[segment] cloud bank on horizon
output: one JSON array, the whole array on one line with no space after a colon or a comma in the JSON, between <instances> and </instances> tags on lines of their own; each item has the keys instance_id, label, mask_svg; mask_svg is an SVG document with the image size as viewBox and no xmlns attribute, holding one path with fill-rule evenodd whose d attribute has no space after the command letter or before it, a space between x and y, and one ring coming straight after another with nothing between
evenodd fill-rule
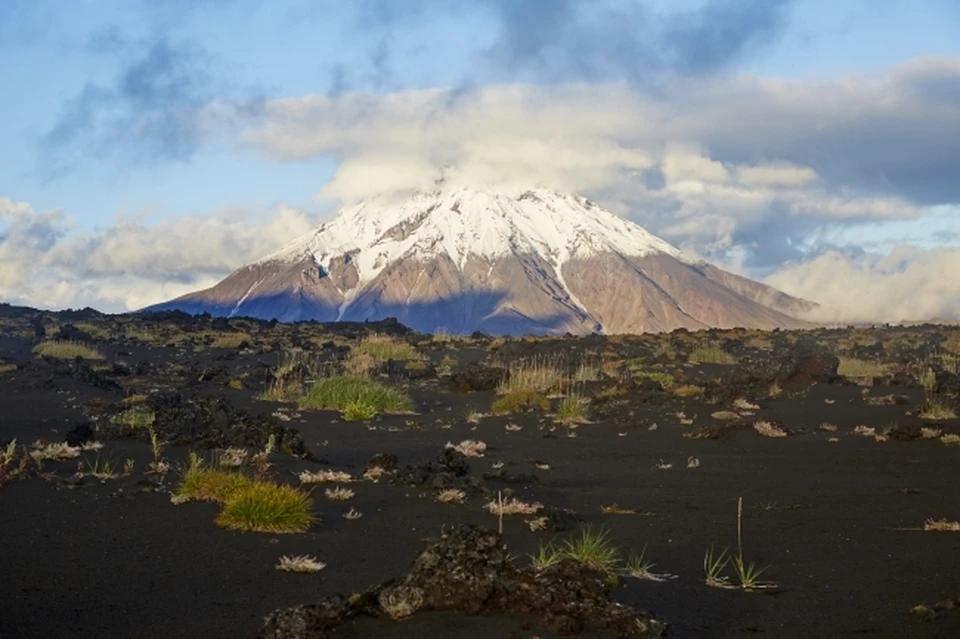
<instances>
[{"instance_id":1,"label":"cloud bank on horizon","mask_svg":"<svg viewBox=\"0 0 960 639\"><path fill-rule=\"evenodd\" d=\"M217 167L210 155L241 157L256 167L331 166L311 187L324 202L350 202L373 195L429 187L441 174L454 181L531 185L580 192L678 246L688 254L757 278L792 294L822 303L814 319L829 321L881 321L960 316L960 227L960 135L960 75L960 55L934 55L920 47L903 59L869 72L793 78L749 69L749 62L790 38L803 6L820 0L650 2L563 0L470 0L458 6L436 0L365 0L344 20L356 30L350 62L329 64L326 86L302 90L296 73L271 90L272 79L230 76L229 51L198 44L196 25L243 9L244 0L215 0L186 4L174 0L145 8L151 27L146 32L111 24L93 30L82 46L122 61L83 83L55 109L34 138L37 165L24 180L47 185L119 171L158 172L170 165ZM129 310L213 284L234 269L273 250L314 226L325 214L315 202L290 204L279 191L271 204L234 202L229 191L213 212L155 216L122 214L90 227L70 216L74 201L43 209L9 192L0 192L0 300L48 307L91 306L108 310ZM476 33L457 79L440 83L410 75L409 61L431 56L415 43L429 27ZM312 3L289 9L287 21L322 20ZM36 15L16 1L5 10L21 21ZM0 26L0 55L20 47Z\"/></svg>"}]
</instances>

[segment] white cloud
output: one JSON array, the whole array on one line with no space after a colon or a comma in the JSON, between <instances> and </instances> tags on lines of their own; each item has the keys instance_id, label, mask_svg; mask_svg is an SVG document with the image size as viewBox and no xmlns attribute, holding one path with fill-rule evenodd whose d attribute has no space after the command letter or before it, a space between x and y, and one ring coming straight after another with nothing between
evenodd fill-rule
<instances>
[{"instance_id":1,"label":"white cloud","mask_svg":"<svg viewBox=\"0 0 960 639\"><path fill-rule=\"evenodd\" d=\"M766 279L766 283L794 295L818 301L822 306L810 317L819 321L894 322L942 317L960 318L960 279L953 275L960 272L960 248L947 248L924 250L908 245L901 245L888 254L862 254L853 258L832 250L805 262L790 265Z\"/></svg>"},{"instance_id":2,"label":"white cloud","mask_svg":"<svg viewBox=\"0 0 960 639\"><path fill-rule=\"evenodd\" d=\"M61 211L37 212L27 203L0 198L0 221L7 229L0 228L0 299L47 308L92 306L107 311L132 310L213 285L239 266L264 256L313 228L318 220L302 211L281 205L267 211L225 209L206 215L166 218L152 224L136 218L119 218L112 226L94 232L70 233L69 219Z\"/></svg>"}]
</instances>

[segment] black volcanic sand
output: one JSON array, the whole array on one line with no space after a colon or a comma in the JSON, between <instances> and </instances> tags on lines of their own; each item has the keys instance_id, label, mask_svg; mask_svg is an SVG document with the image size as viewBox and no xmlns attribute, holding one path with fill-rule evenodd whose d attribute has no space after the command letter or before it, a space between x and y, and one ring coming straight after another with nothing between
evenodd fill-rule
<instances>
[{"instance_id":1,"label":"black volcanic sand","mask_svg":"<svg viewBox=\"0 0 960 639\"><path fill-rule=\"evenodd\" d=\"M960 595L960 532L924 532L927 519L960 520L960 491L955 490L960 447L920 436L922 427L960 434L960 420L925 421L917 415L926 393L917 381L925 359L960 347L960 330L933 326L771 333L737 330L623 338L491 339L483 336L447 341L410 333L396 323L285 325L247 320L192 319L177 313L149 316L104 316L91 311L52 313L0 306L0 444L87 438L91 433L104 444L99 459L134 460L134 473L112 479L76 478L78 460L90 466L99 453L32 466L0 487L0 638L255 638L275 610L351 610L333 628L310 637L488 637L626 636L622 627L596 625L593 615L629 613L666 623L669 637L960 637L960 612L946 604ZM259 450L271 433L282 445L269 457L273 478L296 485L299 471L329 468L360 476L373 455L395 455L400 466L434 464L348 485L357 495L348 501L330 501L319 486L312 495L320 522L304 534L235 533L215 526L219 505L195 503L172 505L170 497L189 452L233 445ZM382 381L406 390L418 406L416 415L382 415L369 422L346 422L334 411L299 412L294 405L256 400L284 352L301 346L328 363L344 358L357 338L372 332L392 334L415 345L433 364L424 372L392 364L382 367ZM573 371L586 352L606 363L607 376L577 387L590 398L590 423L568 430L540 411L467 421L469 411L489 412L496 391L468 389L490 383L476 363L495 366L528 357L561 356ZM470 560L497 566L496 583L520 591L477 600L473 611L424 610L397 622L376 611L376 589L402 581L424 549L437 548L442 532L454 538L446 553L478 553L485 542L496 556ZM678 575L662 583L629 578L604 586L602 577L567 565L561 575L536 577L526 566L539 544L573 538L585 527L604 530L625 555L643 550L659 571ZM737 499L742 497L745 558L769 569L762 575L780 587L759 593L711 588L704 584L702 562L708 547L737 547ZM109 420L134 393L168 416L164 456L174 467L165 477L145 473L152 452L142 432L124 431ZM503 539L496 538L497 519L482 507L497 491L548 506L555 530L530 531L522 515L504 517ZM68 339L96 346L105 360L76 362L37 358L31 349L43 339ZM705 389L699 397L680 398L628 372L639 361ZM889 374L872 380L839 378L833 353L884 362ZM690 350L707 342L721 346L739 360L735 365L687 364ZM306 554L328 564L320 573L300 574L275 570L279 556ZM935 400L960 408L958 378L939 368ZM444 454L444 444L479 439L488 445L483 458ZM461 506L437 503L435 486L462 486L469 495ZM751 426L761 419L786 429L788 437L763 438ZM596 595L584 620L558 614ZM728 422L710 416L720 410L754 413ZM872 426L885 442L853 432L857 426ZM613 503L636 514L604 514L600 509ZM225 348L216 340L240 333L247 337ZM760 405L755 411L734 408L737 397ZM364 514L355 521L341 517L352 506ZM441 561L437 575L460 574ZM783 392L769 397L774 380Z\"/></svg>"}]
</instances>

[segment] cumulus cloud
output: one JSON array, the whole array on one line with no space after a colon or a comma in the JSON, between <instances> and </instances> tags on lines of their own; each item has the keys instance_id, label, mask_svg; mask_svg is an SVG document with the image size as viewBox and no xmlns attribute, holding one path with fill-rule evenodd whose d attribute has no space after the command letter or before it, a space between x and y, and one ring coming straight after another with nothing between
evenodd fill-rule
<instances>
[{"instance_id":1,"label":"cumulus cloud","mask_svg":"<svg viewBox=\"0 0 960 639\"><path fill-rule=\"evenodd\" d=\"M952 247L924 250L908 245L900 245L887 254L864 253L851 255L833 249L806 261L790 265L766 279L766 283L794 295L816 300L822 304L809 318L824 322L892 322L938 318L960 318L960 279L953 275L960 272L960 248Z\"/></svg>"},{"instance_id":2,"label":"cumulus cloud","mask_svg":"<svg viewBox=\"0 0 960 639\"><path fill-rule=\"evenodd\" d=\"M960 203L960 183L955 179L960 153L960 139L942 132L960 129L960 107L946 99L960 83L960 59L927 58L909 61L876 78L845 78L827 83L791 82L748 76L694 79L669 74L655 91L625 83L512 84L470 89L404 91L381 95L352 92L334 96L314 95L270 101L259 120L244 132L242 145L276 161L298 161L316 157L335 157L340 167L321 195L355 201L376 192L420 188L436 180L438 166L447 166L447 178L487 182L509 181L579 191L702 257L722 261L739 251L747 269L771 269L802 256L804 237L826 226L859 224L871 220L907 220L921 217L929 205Z\"/></svg>"},{"instance_id":3,"label":"cumulus cloud","mask_svg":"<svg viewBox=\"0 0 960 639\"><path fill-rule=\"evenodd\" d=\"M70 219L61 211L37 212L29 204L0 197L0 299L47 308L93 306L102 310L118 312L132 310L215 284L237 267L264 256L313 228L318 220L302 211L281 205L269 211L226 209L206 215L165 218L155 223L137 217L120 217L110 227L90 232L70 232Z\"/></svg>"}]
</instances>

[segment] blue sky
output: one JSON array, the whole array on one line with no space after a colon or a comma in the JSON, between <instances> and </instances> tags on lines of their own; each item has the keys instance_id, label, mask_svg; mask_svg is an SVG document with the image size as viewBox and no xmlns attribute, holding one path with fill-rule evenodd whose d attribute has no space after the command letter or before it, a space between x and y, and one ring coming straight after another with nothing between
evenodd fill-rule
<instances>
[{"instance_id":1,"label":"blue sky","mask_svg":"<svg viewBox=\"0 0 960 639\"><path fill-rule=\"evenodd\" d=\"M78 304L87 294L93 303L116 311L147 300L124 294L125 286L143 288L145 273L170 255L140 265L123 262L116 270L84 264L86 286L72 287L62 269L77 262L77 246L93 251L134 221L142 233L170 228L174 219L242 219L247 224L273 224L278 243L286 230L300 230L334 210L338 197L361 196L350 177L383 148L361 137L365 114L349 112L342 96L362 94L368 108L397 128L388 106L393 98L436 88L449 98L502 100L492 87L519 86L549 93L563 86L622 86L637 117L692 118L682 131L637 143L637 152L655 156L649 174L679 186L668 194L636 193L629 184L599 178L572 185L690 251L759 277L779 273L778 283L809 293L788 271L829 251L887 253L906 240L924 249L958 246L960 198L944 177L960 145L913 133L931 111L955 123L950 97L960 98L952 63L960 58L960 8L952 0L905 1L733 0L490 0L380 0L295 2L234 0L7 0L0 4L0 149L0 198L30 211L0 218L0 260L22 276L0 278L0 298L46 305ZM894 116L906 137L869 130L872 120L832 113L824 126L852 132L842 146L807 148L802 137L768 145L727 139L720 124L758 83L772 104L782 92L828 110L879 92L894 102L905 92L928 92L904 113L874 113L878 128ZM763 193L764 210L756 210L730 185L715 190L711 199L685 199L690 191L668 166L692 166L696 158L718 162L738 176L744 167L773 163L816 172L817 195ZM208 283L266 246L236 231L224 243L237 249L193 279L187 271L174 274L184 288ZM23 250L1 252L14 224L40 230L29 236L50 263L47 273L35 272L13 260L25 259ZM312 141L307 152L291 151L294 138L305 139L353 113L340 139ZM916 139L938 144L938 170L923 163L924 146L898 156L893 150ZM634 143L640 132L584 132L620 146ZM35 283L52 276L63 295L43 297ZM778 113L774 131L792 128L795 114ZM444 162L475 161L476 145ZM416 162L440 158L433 148L418 148ZM153 297L180 291L153 281ZM392 162L407 162L407 148L390 150ZM452 128L473 121L458 110ZM699 86L716 101L698 103ZM322 108L307 99L312 96L328 96ZM99 282L110 294L89 295ZM907 213L876 214L886 206ZM192 259L177 254L187 270Z\"/></svg>"}]
</instances>

